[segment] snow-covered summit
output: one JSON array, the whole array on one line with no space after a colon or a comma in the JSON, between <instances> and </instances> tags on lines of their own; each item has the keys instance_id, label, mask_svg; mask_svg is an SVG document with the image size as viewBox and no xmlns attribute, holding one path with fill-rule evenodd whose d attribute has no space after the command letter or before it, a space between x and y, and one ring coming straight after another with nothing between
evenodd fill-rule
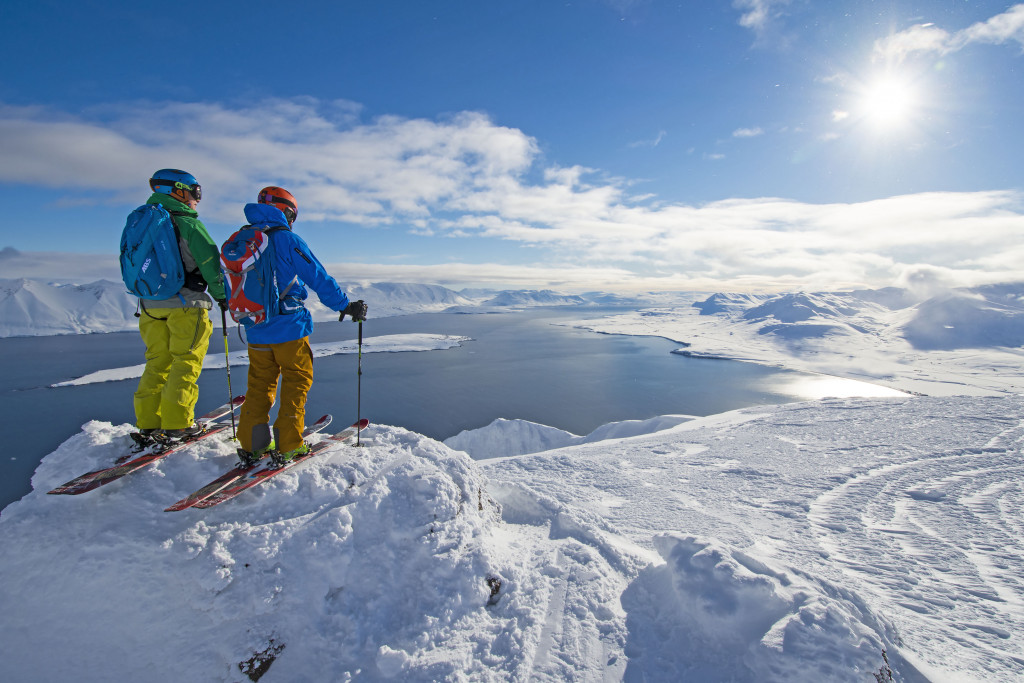
<instances>
[{"instance_id":1,"label":"snow-covered summit","mask_svg":"<svg viewBox=\"0 0 1024 683\"><path fill-rule=\"evenodd\" d=\"M698 309L702 315L712 315L737 311L744 312L753 306L758 305L771 297L767 295L736 293L716 293L701 301L693 302L693 307Z\"/></svg>"},{"instance_id":2,"label":"snow-covered summit","mask_svg":"<svg viewBox=\"0 0 1024 683\"><path fill-rule=\"evenodd\" d=\"M234 459L230 443L209 439L97 491L79 496L48 496L43 492L82 472L114 460L128 445L129 426L92 422L43 460L33 480L34 491L0 515L0 637L3 680L435 681L680 680L805 683L866 681L891 663L894 681L1017 681L1024 672L1016 646L1024 636L1024 545L1014 511L1021 507L1024 398L849 399L756 408L683 422L667 430L480 462L427 438L396 427L373 427L366 448L339 447L215 509L166 513L161 509L226 469Z\"/></svg>"},{"instance_id":3,"label":"snow-covered summit","mask_svg":"<svg viewBox=\"0 0 1024 683\"><path fill-rule=\"evenodd\" d=\"M811 295L804 293L793 293L780 296L743 311L742 318L749 320L760 320L771 317L785 323L803 322L815 317L828 317L833 318L848 317L856 314L858 310L840 296L828 294Z\"/></svg>"}]
</instances>

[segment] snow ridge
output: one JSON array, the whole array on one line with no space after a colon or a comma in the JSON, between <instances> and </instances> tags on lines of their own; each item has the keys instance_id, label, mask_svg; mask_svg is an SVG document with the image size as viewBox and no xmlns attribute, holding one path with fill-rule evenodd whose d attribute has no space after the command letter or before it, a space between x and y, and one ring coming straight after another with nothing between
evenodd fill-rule
<instances>
[{"instance_id":1,"label":"snow ridge","mask_svg":"<svg viewBox=\"0 0 1024 683\"><path fill-rule=\"evenodd\" d=\"M647 434L664 430L696 418L685 415L665 415L645 420L629 420L605 424L585 436L579 436L563 430L525 420L498 418L485 427L474 430L465 430L444 440L444 444L455 450L464 451L475 459L485 459L516 456L580 444Z\"/></svg>"}]
</instances>

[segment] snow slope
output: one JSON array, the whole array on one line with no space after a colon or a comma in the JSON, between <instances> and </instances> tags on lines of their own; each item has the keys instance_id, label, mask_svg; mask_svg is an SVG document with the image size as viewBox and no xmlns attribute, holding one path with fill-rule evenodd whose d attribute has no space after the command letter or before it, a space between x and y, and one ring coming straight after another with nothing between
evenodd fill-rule
<instances>
[{"instance_id":1,"label":"snow slope","mask_svg":"<svg viewBox=\"0 0 1024 683\"><path fill-rule=\"evenodd\" d=\"M450 681L679 680L761 682L869 681L883 666L883 648L898 681L1018 681L1024 674L1024 543L1022 539L1024 398L1007 396L829 400L759 408L686 421L664 431L596 441L529 455L477 461L428 438L395 427L373 426L366 449L341 446L254 491L208 511L165 513L162 509L222 471L234 460L228 442L201 443L118 482L82 496L48 496L43 492L124 452L130 426L93 422L44 459L33 480L34 491L0 515L0 677L4 680L144 680L263 681Z\"/></svg>"}]
</instances>

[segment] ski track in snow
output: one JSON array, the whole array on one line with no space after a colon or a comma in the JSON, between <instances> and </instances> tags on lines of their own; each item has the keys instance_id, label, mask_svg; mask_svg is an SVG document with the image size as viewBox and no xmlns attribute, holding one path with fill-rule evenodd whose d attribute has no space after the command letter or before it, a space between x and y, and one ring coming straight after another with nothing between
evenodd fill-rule
<instances>
[{"instance_id":1,"label":"ski track in snow","mask_svg":"<svg viewBox=\"0 0 1024 683\"><path fill-rule=\"evenodd\" d=\"M898 607L905 640L952 641L968 649L965 656L974 672L998 677L1002 643L1021 631L1024 600L1024 557L1019 546L1022 529L1020 515L1024 502L1020 483L1024 478L1020 444L1024 430L1024 423L1015 422L980 448L930 453L920 458L875 468L817 498L807 517L820 528L818 543L849 577L869 586L879 601L890 601ZM1010 656L1024 674L1024 651ZM941 622L931 618L936 608L944 613Z\"/></svg>"}]
</instances>

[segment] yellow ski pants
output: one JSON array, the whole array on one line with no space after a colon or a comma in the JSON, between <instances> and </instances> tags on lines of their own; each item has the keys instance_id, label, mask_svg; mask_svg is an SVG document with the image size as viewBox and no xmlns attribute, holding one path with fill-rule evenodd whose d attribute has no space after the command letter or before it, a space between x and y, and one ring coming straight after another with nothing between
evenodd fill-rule
<instances>
[{"instance_id":1,"label":"yellow ski pants","mask_svg":"<svg viewBox=\"0 0 1024 683\"><path fill-rule=\"evenodd\" d=\"M281 382L280 404L274 426L277 436L276 448L284 453L302 446L302 432L304 428L306 398L313 381L313 359L307 336L297 340L272 344L248 344L249 364L246 399L241 409L238 427L238 439L242 449L250 452L265 447L270 441L269 416L275 401L279 377Z\"/></svg>"},{"instance_id":2,"label":"yellow ski pants","mask_svg":"<svg viewBox=\"0 0 1024 683\"><path fill-rule=\"evenodd\" d=\"M152 308L143 313L139 320L139 330L146 347L146 365L134 396L136 424L140 429L179 429L191 426L194 421L194 411L198 398L198 381L212 332L212 325L206 308Z\"/></svg>"}]
</instances>

